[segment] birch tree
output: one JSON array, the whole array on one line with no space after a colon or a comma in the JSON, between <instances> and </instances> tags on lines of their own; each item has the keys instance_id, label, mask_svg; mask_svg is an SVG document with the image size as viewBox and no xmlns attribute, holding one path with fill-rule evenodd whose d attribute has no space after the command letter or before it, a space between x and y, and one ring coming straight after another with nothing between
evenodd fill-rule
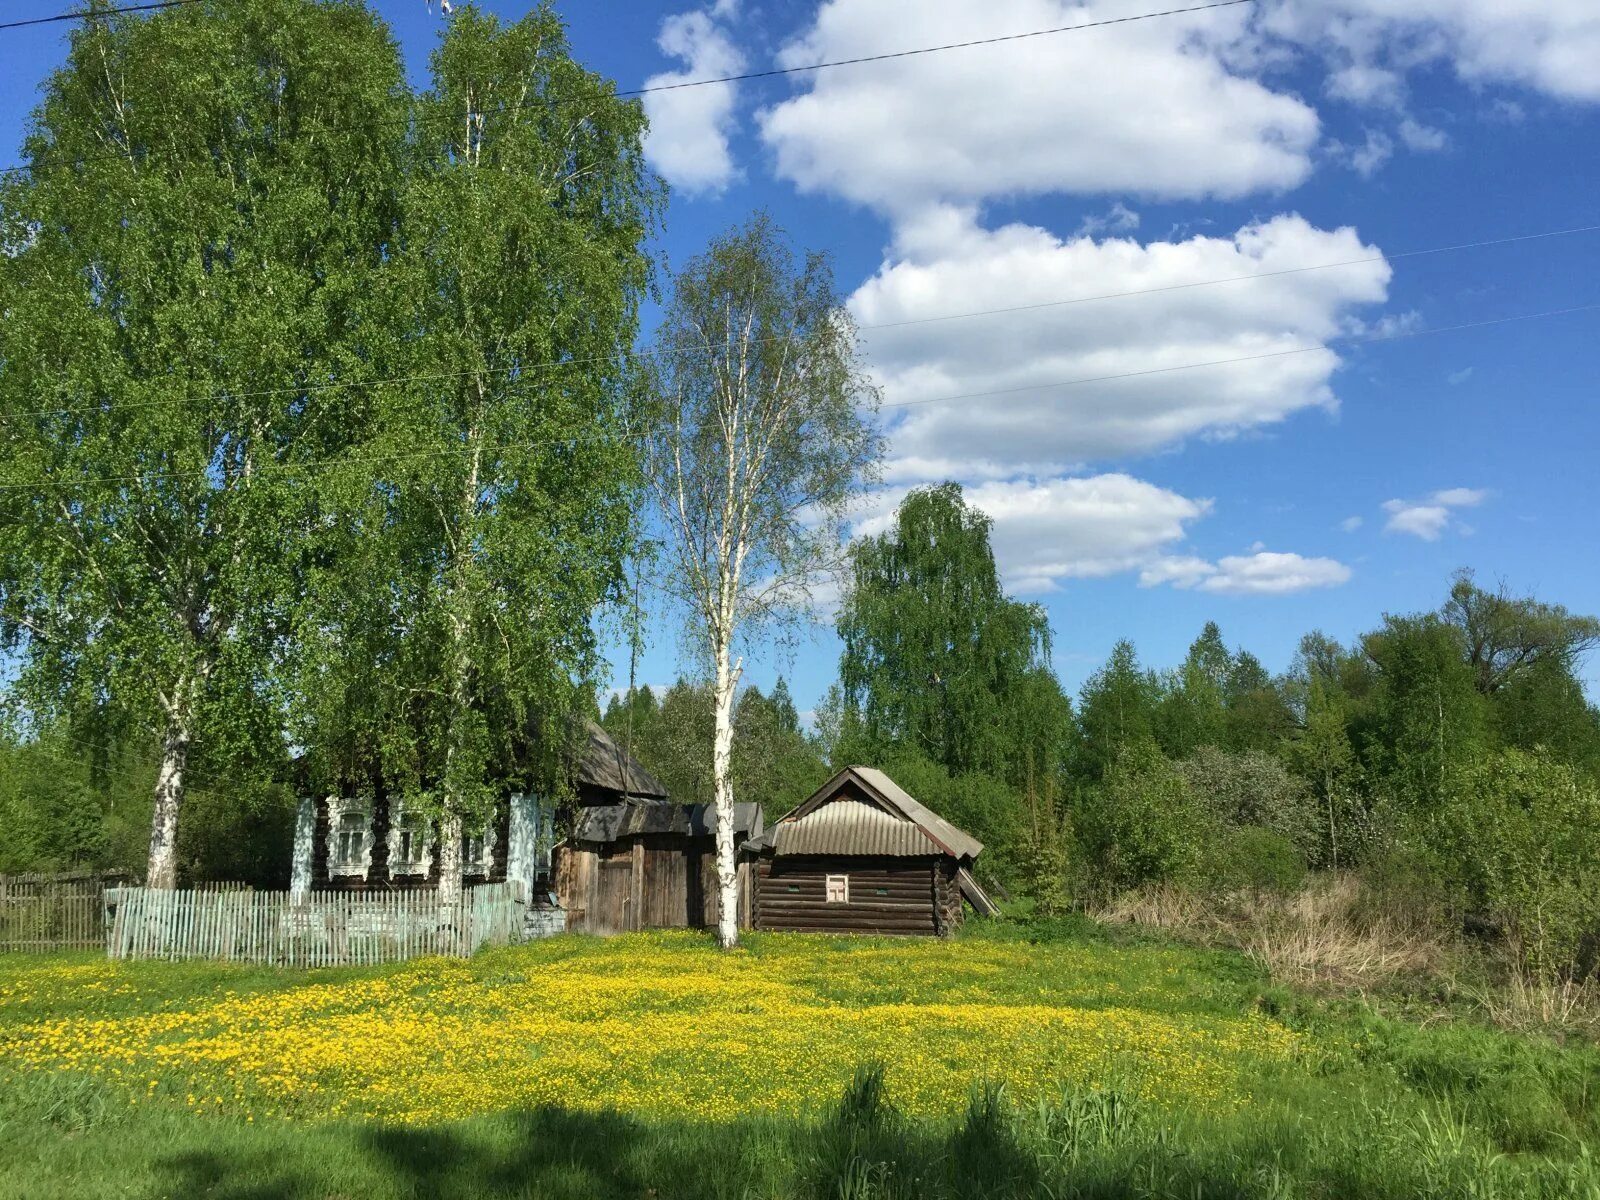
<instances>
[{"instance_id":1,"label":"birch tree","mask_svg":"<svg viewBox=\"0 0 1600 1200\"><path fill-rule=\"evenodd\" d=\"M372 276L386 256L405 111L403 77L396 49L379 22L359 5L283 0L205 0L151 17L94 17L75 27L66 62L47 82L23 149L22 170L0 186L0 629L21 665L16 687L38 718L105 716L146 739L159 756L148 857L148 884L175 886L177 832L190 768L234 770L242 760L283 758L280 677L284 640L297 615L310 523L302 472L340 444L346 427L339 384L358 361Z\"/></svg>"},{"instance_id":2,"label":"birch tree","mask_svg":"<svg viewBox=\"0 0 1600 1200\"><path fill-rule=\"evenodd\" d=\"M343 465L322 494L342 530L307 659L301 728L323 774L380 772L389 796L437 821L441 899L460 898L463 834L484 822L511 777L551 785L571 710L598 663L591 619L598 603L622 595L638 461L623 424L623 371L650 267L641 245L654 219L659 188L642 162L642 110L571 58L562 26L547 5L508 25L470 6L457 10L431 59L431 86L416 102L398 242L392 261L390 375L404 382L372 390L362 452Z\"/></svg>"},{"instance_id":3,"label":"birch tree","mask_svg":"<svg viewBox=\"0 0 1600 1200\"><path fill-rule=\"evenodd\" d=\"M693 637L706 654L715 699L711 756L719 893L718 941L726 948L737 943L737 890L731 774L734 703L744 663L739 648L770 622L807 612L813 585L840 565L848 503L875 470L880 444L873 415L878 396L861 372L855 327L836 296L828 260L815 253L798 262L768 217L762 215L717 239L678 275L642 375L648 398L645 468L670 566L664 585L687 612Z\"/></svg>"}]
</instances>

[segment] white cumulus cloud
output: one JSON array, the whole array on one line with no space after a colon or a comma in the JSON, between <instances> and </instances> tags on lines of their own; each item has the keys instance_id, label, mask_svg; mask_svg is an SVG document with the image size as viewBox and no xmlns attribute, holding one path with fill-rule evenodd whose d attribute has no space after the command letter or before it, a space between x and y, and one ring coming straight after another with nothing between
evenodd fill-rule
<instances>
[{"instance_id":1,"label":"white cumulus cloud","mask_svg":"<svg viewBox=\"0 0 1600 1200\"><path fill-rule=\"evenodd\" d=\"M1295 186L1308 175L1319 126L1316 112L1300 99L1230 69L1233 47L1244 35L1250 18L1243 9L1228 9L825 70L808 78L805 90L759 114L762 136L775 153L777 172L805 191L832 193L889 213L912 212L931 202L973 203L995 196L1107 192L1167 198L1240 195ZM779 52L779 65L791 66L1068 25L1128 15L1126 4L1110 0L1069 3L1062 0L928 0L915 6L914 24L902 0L826 0L809 29Z\"/></svg>"},{"instance_id":2,"label":"white cumulus cloud","mask_svg":"<svg viewBox=\"0 0 1600 1200\"><path fill-rule=\"evenodd\" d=\"M1043 228L1019 224L984 230L970 210L941 207L900 228L886 261L850 298L873 375L884 389L893 479L992 478L1055 474L1088 461L1152 452L1196 435L1227 435L1281 420L1308 407L1334 405L1330 382L1341 358L1330 348L1293 352L1340 334L1359 307L1384 301L1392 270L1352 229L1323 230L1292 214L1248 226L1229 236L1146 243L1128 239L1059 238ZM906 325L929 317L1020 306L1027 310ZM1061 299L1142 291L1137 297L1061 305ZM1293 272L1203 288L1184 285L1277 271ZM1294 271L1303 267L1358 259L1373 260L1328 270ZM1188 370L1191 364L1247 359Z\"/></svg>"},{"instance_id":3,"label":"white cumulus cloud","mask_svg":"<svg viewBox=\"0 0 1600 1200\"><path fill-rule=\"evenodd\" d=\"M1425 499L1413 501L1392 498L1381 506L1388 516L1384 531L1407 534L1428 541L1436 541L1454 524L1461 528L1454 515L1456 509L1478 506L1488 497L1488 490L1459 487L1437 491Z\"/></svg>"},{"instance_id":4,"label":"white cumulus cloud","mask_svg":"<svg viewBox=\"0 0 1600 1200\"><path fill-rule=\"evenodd\" d=\"M998 566L1009 588L1019 594L1035 594L1055 590L1064 579L1102 577L1139 569L1185 538L1188 527L1210 511L1211 501L1191 498L1119 472L1091 476L1062 477L1036 481L993 481L965 488L965 499L993 519L992 542ZM877 490L854 528L858 537L881 533L892 525L896 508L910 489L902 486Z\"/></svg>"},{"instance_id":5,"label":"white cumulus cloud","mask_svg":"<svg viewBox=\"0 0 1600 1200\"><path fill-rule=\"evenodd\" d=\"M1522 85L1564 99L1600 102L1600 10L1592 0L1280 0L1266 9L1263 28L1324 55L1332 68L1332 90L1346 98L1392 103L1399 88L1398 75L1439 62L1468 82Z\"/></svg>"},{"instance_id":6,"label":"white cumulus cloud","mask_svg":"<svg viewBox=\"0 0 1600 1200\"><path fill-rule=\"evenodd\" d=\"M642 97L650 126L644 143L647 157L668 183L690 194L718 194L739 176L728 142L735 123L736 84L716 84L675 90L648 92ZM663 21L657 43L662 52L685 63L683 70L656 74L646 79L645 87L661 87L706 78L717 78L741 72L746 61L718 19L732 14L730 6L720 4L709 10L697 10L669 16Z\"/></svg>"},{"instance_id":7,"label":"white cumulus cloud","mask_svg":"<svg viewBox=\"0 0 1600 1200\"><path fill-rule=\"evenodd\" d=\"M1259 550L1247 555L1224 556L1215 563L1196 557L1162 558L1140 572L1140 585L1145 587L1168 583L1180 588L1191 588L1212 593L1246 595L1285 595L1307 590L1337 586L1348 581L1352 574L1349 567L1331 558L1303 556L1299 554Z\"/></svg>"}]
</instances>

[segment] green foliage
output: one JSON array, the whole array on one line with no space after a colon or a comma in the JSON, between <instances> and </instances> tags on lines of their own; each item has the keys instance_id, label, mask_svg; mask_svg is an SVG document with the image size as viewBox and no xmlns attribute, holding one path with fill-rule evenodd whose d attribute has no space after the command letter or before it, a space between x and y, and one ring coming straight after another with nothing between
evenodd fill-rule
<instances>
[{"instance_id":1,"label":"green foliage","mask_svg":"<svg viewBox=\"0 0 1600 1200\"><path fill-rule=\"evenodd\" d=\"M0 404L7 428L0 450L0 626L22 666L18 689L35 711L134 727L180 771L192 750L202 771L267 776L282 767L280 654L305 594L301 572L315 536L300 468L347 444L341 404L316 391L361 354L375 268L384 260L393 226L403 78L396 47L374 15L359 5L245 0L188 5L151 17L94 20L74 27L66 63L50 77L22 153L25 168L0 185ZM182 783L174 778L157 806L150 865L168 874Z\"/></svg>"},{"instance_id":2,"label":"green foliage","mask_svg":"<svg viewBox=\"0 0 1600 1200\"><path fill-rule=\"evenodd\" d=\"M711 686L680 680L661 694L659 703L647 687L614 698L601 722L620 746L632 745L632 754L659 778L677 803L708 804L713 800L710 754L714 717L714 698ZM799 717L785 683L781 678L768 696L753 686L742 690L735 708L731 780L736 800L761 802L771 820L800 802L825 781L829 772L818 745L800 728Z\"/></svg>"},{"instance_id":3,"label":"green foliage","mask_svg":"<svg viewBox=\"0 0 1600 1200\"><path fill-rule=\"evenodd\" d=\"M950 483L911 491L901 503L890 531L858 541L851 550L851 578L836 625L844 645L840 665L841 700L869 748L910 747L954 776L973 771L999 775L1020 786L1030 765L1043 776L1055 772L1065 746L1071 711L1049 666L1050 632L1042 607L1008 599L1002 590L990 543L991 519L965 502L960 485Z\"/></svg>"},{"instance_id":4,"label":"green foliage","mask_svg":"<svg viewBox=\"0 0 1600 1200\"><path fill-rule=\"evenodd\" d=\"M1190 647L1184 663L1163 682L1162 694L1153 716L1157 740L1167 755L1181 759L1203 746L1220 746L1226 743L1229 682L1233 661L1216 622L1208 622L1200 635Z\"/></svg>"},{"instance_id":5,"label":"green foliage","mask_svg":"<svg viewBox=\"0 0 1600 1200\"><path fill-rule=\"evenodd\" d=\"M1286 746L1286 759L1312 789L1316 810L1316 839L1310 855L1313 863L1336 868L1361 862L1373 838L1361 768L1349 735L1350 701L1324 678L1313 675L1305 689L1301 735Z\"/></svg>"},{"instance_id":6,"label":"green foliage","mask_svg":"<svg viewBox=\"0 0 1600 1200\"><path fill-rule=\"evenodd\" d=\"M1600 618L1573 614L1563 607L1528 598L1513 597L1504 586L1491 593L1477 586L1473 572L1465 569L1455 575L1450 593L1440 617L1458 631L1478 690L1490 696L1528 670L1547 662L1570 668L1584 653L1600 644Z\"/></svg>"},{"instance_id":7,"label":"green foliage","mask_svg":"<svg viewBox=\"0 0 1600 1200\"><path fill-rule=\"evenodd\" d=\"M1600 929L1593 900L1600 885L1600 788L1546 755L1507 750L1462 775L1419 830L1437 877L1453 885L1464 908L1499 923L1535 977L1552 981L1586 973L1594 968L1592 939Z\"/></svg>"},{"instance_id":8,"label":"green foliage","mask_svg":"<svg viewBox=\"0 0 1600 1200\"><path fill-rule=\"evenodd\" d=\"M1320 832L1314 797L1304 781L1290 773L1279 760L1256 750L1233 755L1208 745L1177 765L1193 796L1225 827L1269 830L1303 865L1317 849Z\"/></svg>"},{"instance_id":9,"label":"green foliage","mask_svg":"<svg viewBox=\"0 0 1600 1200\"><path fill-rule=\"evenodd\" d=\"M508 783L556 789L562 728L599 667L591 618L597 603L620 592L633 533L630 505L638 467L626 438L620 361L632 342L649 264L642 247L659 195L641 156L642 112L573 60L558 17L544 5L512 24L470 7L455 15L432 57L430 89L413 103L394 245L377 280L385 321L379 373L413 380L372 392L351 419L365 447L323 481L331 565L319 576L316 619L303 629L296 737L312 749L306 767L319 782L378 777L389 792L452 823L480 821ZM451 863L455 840L447 835L440 863Z\"/></svg>"},{"instance_id":10,"label":"green foliage","mask_svg":"<svg viewBox=\"0 0 1600 1200\"><path fill-rule=\"evenodd\" d=\"M1099 785L1085 790L1072 814L1079 847L1096 885L1109 892L1164 881L1191 882L1220 831L1216 816L1193 792L1184 777L1151 741L1122 746Z\"/></svg>"},{"instance_id":11,"label":"green foliage","mask_svg":"<svg viewBox=\"0 0 1600 1200\"><path fill-rule=\"evenodd\" d=\"M1034 901L1033 915L1045 918L1059 917L1070 911L1072 906L1071 869L1072 828L1065 815L1058 812L1052 797L1046 796L1042 802L1036 797L1030 807L1030 828L1019 855L1018 874L1020 881Z\"/></svg>"},{"instance_id":12,"label":"green foliage","mask_svg":"<svg viewBox=\"0 0 1600 1200\"><path fill-rule=\"evenodd\" d=\"M1426 810L1440 802L1450 781L1460 772L1470 767L1487 748L1488 720L1487 701L1477 689L1460 632L1434 614L1413 617L1386 616L1383 628L1364 637L1363 648L1378 670L1369 729L1369 752L1395 799L1405 808Z\"/></svg>"},{"instance_id":13,"label":"green foliage","mask_svg":"<svg viewBox=\"0 0 1600 1200\"><path fill-rule=\"evenodd\" d=\"M1548 655L1515 674L1490 696L1490 717L1495 739L1502 746L1531 752L1538 748L1600 782L1600 711L1590 704L1571 662Z\"/></svg>"},{"instance_id":14,"label":"green foliage","mask_svg":"<svg viewBox=\"0 0 1600 1200\"><path fill-rule=\"evenodd\" d=\"M1209 890L1228 892L1238 890L1292 892L1306 881L1307 861L1298 846L1277 830L1257 825L1241 825L1222 829L1208 850L1202 875Z\"/></svg>"},{"instance_id":15,"label":"green foliage","mask_svg":"<svg viewBox=\"0 0 1600 1200\"><path fill-rule=\"evenodd\" d=\"M1080 691L1077 773L1094 781L1103 778L1125 749L1154 743L1160 692L1158 679L1140 667L1133 644L1123 639L1114 646L1106 664L1092 675Z\"/></svg>"}]
</instances>

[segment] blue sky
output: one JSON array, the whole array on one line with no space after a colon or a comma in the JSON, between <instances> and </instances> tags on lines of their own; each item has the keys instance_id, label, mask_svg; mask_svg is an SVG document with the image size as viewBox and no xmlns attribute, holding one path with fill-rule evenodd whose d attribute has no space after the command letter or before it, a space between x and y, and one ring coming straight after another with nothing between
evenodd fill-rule
<instances>
[{"instance_id":1,"label":"blue sky","mask_svg":"<svg viewBox=\"0 0 1600 1200\"><path fill-rule=\"evenodd\" d=\"M652 159L674 188L657 254L678 263L758 205L771 210L799 245L833 251L840 285L864 328L868 357L887 402L933 401L885 411L889 456L883 490L864 505L860 528L881 528L903 488L954 476L995 519L995 544L1010 587L1049 608L1060 672L1073 691L1122 635L1154 666L1174 664L1207 618L1278 670L1312 627L1348 640L1389 612L1435 606L1459 565L1585 612L1600 611L1596 532L1600 310L1444 331L1445 327L1600 304L1600 231L1419 256L1414 251L1600 224L1600 8L1591 0L1514 5L1485 0L1264 0L1251 5L652 98ZM561 4L578 56L624 88L1015 33L1163 9L1145 0L833 0L829 3ZM63 52L61 25L0 35L0 154L11 163L38 86ZM833 679L838 646L825 629L787 655L753 646L747 677L764 686L781 670L806 709ZM379 0L417 79L444 19L420 0ZM669 681L682 665L670 624L657 623L638 670L641 682ZM1067 387L1059 382L1258 355L1334 340L1334 349ZM1355 265L1067 305L1066 299L1349 261ZM10 0L8 20L58 11L62 0ZM1027 311L936 321L927 319L1027 304Z\"/></svg>"}]
</instances>

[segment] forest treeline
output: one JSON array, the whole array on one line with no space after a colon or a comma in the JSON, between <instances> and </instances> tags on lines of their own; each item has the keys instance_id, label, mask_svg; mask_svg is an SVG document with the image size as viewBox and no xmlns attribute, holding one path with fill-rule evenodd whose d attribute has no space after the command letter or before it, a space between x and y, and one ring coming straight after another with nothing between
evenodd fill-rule
<instances>
[{"instance_id":1,"label":"forest treeline","mask_svg":"<svg viewBox=\"0 0 1600 1200\"><path fill-rule=\"evenodd\" d=\"M1585 695L1579 669L1600 636L1600 620L1483 584L1468 571L1443 581L1437 610L1387 617L1348 645L1312 630L1287 670L1277 675L1207 622L1180 664L1162 671L1142 664L1132 642L1122 641L1072 700L1050 667L1051 631L1042 608L1006 597L989 543L989 521L953 484L911 492L890 531L855 544L837 627L842 645L839 676L811 723L803 722L786 685L743 688L735 709L733 792L778 816L844 763L879 764L919 798L987 843L980 869L988 882L1047 913L1100 903L1128 890L1166 882L1203 891L1293 888L1316 869L1357 869L1396 898L1508 941L1531 969L1558 974L1587 969L1600 869L1600 713ZM89 864L138 866L156 765L67 742L49 732L5 747L2 869ZM180 847L185 875L276 882L287 866L293 798L283 784L197 786ZM712 686L686 679L660 691L645 687L613 696L602 723L685 803L711 802Z\"/></svg>"},{"instance_id":2,"label":"forest treeline","mask_svg":"<svg viewBox=\"0 0 1600 1200\"><path fill-rule=\"evenodd\" d=\"M1389 616L1349 644L1308 631L1289 669L1275 676L1212 622L1201 628L1180 665L1161 671L1142 664L1132 642L1121 641L1071 702L1049 666L1050 631L1043 609L1005 597L989 545L989 521L948 484L909 495L892 530L856 544L838 629L843 645L839 678L807 734L782 683L770 697L748 688L739 707L734 767L739 795L760 798L774 815L804 796L827 769L855 761L881 765L921 799L987 843L980 869L988 880L1050 912L1101 904L1128 890L1168 883L1201 892L1296 888L1311 870L1358 870L1384 902L1501 940L1527 968L1545 977L1588 973L1598 924L1592 898L1600 881L1600 711L1587 699L1579 670L1600 637L1600 620L1481 582L1466 570L1441 583L1441 606L1429 612ZM704 743L705 691L683 681L658 697L645 690L612 703L605 720L668 778L677 795L704 796L706 768L673 748Z\"/></svg>"}]
</instances>

